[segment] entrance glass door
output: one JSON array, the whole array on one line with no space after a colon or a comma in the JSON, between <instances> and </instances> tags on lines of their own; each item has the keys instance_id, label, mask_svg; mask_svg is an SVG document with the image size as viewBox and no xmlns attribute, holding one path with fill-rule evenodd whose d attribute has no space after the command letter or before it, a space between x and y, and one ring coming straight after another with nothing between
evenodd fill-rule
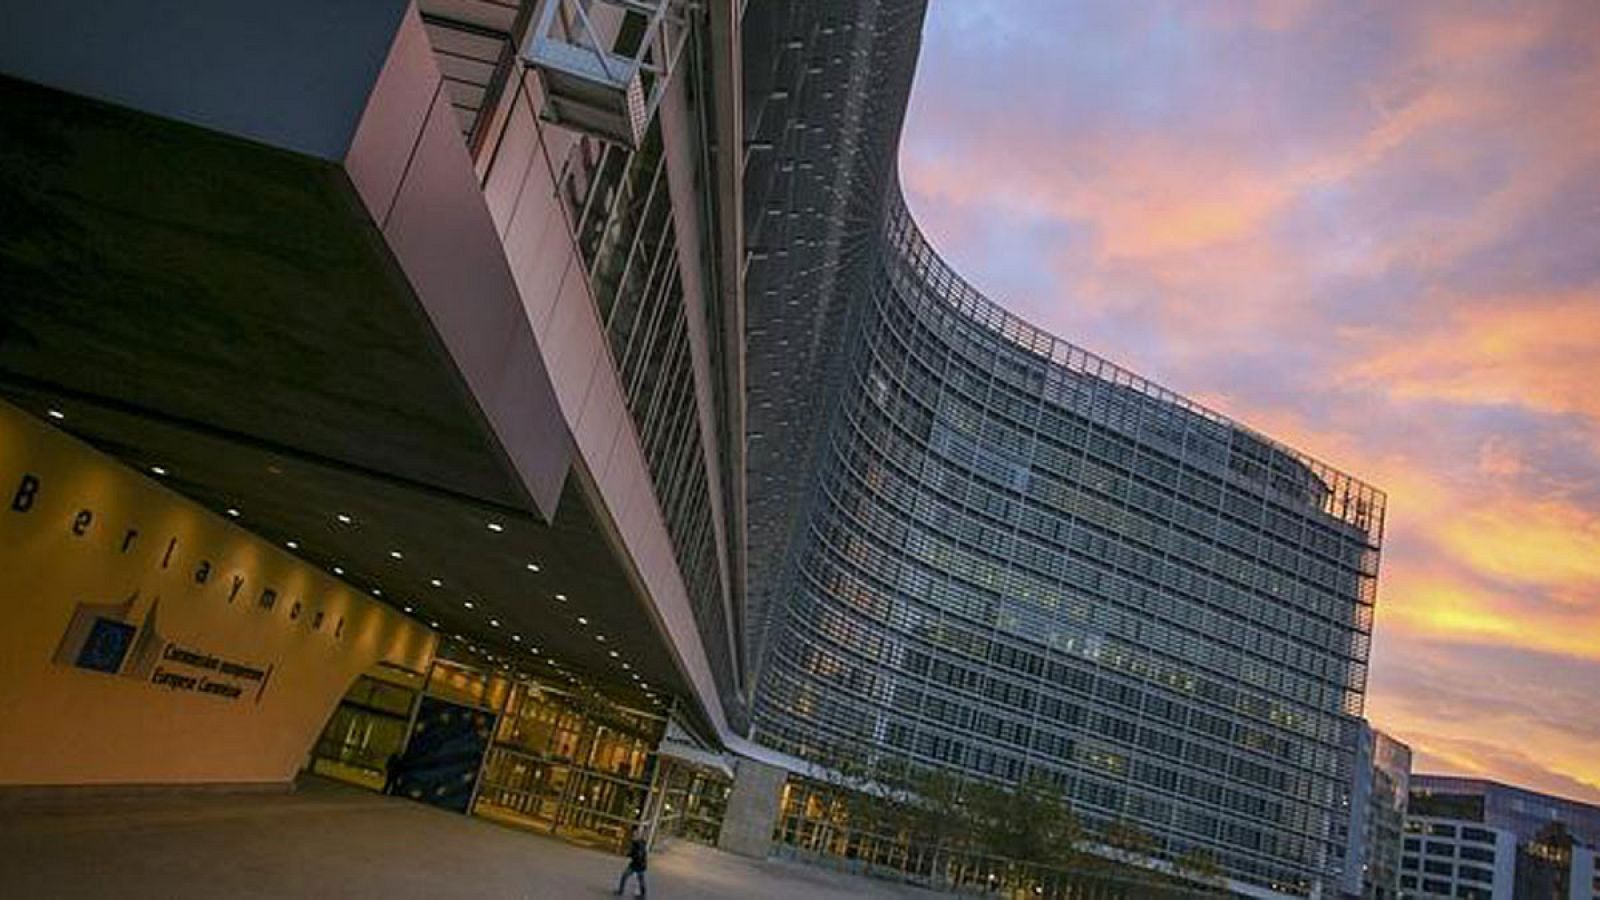
<instances>
[{"instance_id":1,"label":"entrance glass door","mask_svg":"<svg viewBox=\"0 0 1600 900\"><path fill-rule=\"evenodd\" d=\"M388 760L404 747L409 718L420 687L421 677L415 673L397 671L360 675L334 712L313 750L309 769L316 774L376 790L384 789Z\"/></svg>"},{"instance_id":2,"label":"entrance glass door","mask_svg":"<svg viewBox=\"0 0 1600 900\"><path fill-rule=\"evenodd\" d=\"M562 835L574 841L612 849L624 847L634 825L644 824L656 763L655 749L665 726L661 717L624 708L601 698L526 681L514 685L488 755L474 812L493 819Z\"/></svg>"}]
</instances>

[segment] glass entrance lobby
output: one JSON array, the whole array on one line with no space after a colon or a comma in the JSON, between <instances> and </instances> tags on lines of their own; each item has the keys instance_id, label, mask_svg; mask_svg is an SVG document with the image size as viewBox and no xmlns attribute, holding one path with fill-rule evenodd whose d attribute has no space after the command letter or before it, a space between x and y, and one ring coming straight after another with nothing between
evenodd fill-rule
<instances>
[{"instance_id":1,"label":"glass entrance lobby","mask_svg":"<svg viewBox=\"0 0 1600 900\"><path fill-rule=\"evenodd\" d=\"M359 678L339 704L315 748L308 768L312 773L606 849L624 848L635 826L652 835L670 834L713 842L729 784L726 776L670 754L685 733L673 727L674 739L663 742L671 715L629 708L585 687L497 671L457 659L438 658L424 674L379 667Z\"/></svg>"}]
</instances>

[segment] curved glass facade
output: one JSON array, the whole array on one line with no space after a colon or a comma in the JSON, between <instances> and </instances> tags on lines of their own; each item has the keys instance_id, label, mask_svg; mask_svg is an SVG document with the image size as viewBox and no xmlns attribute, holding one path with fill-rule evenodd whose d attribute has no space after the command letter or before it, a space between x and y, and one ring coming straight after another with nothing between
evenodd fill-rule
<instances>
[{"instance_id":1,"label":"curved glass facade","mask_svg":"<svg viewBox=\"0 0 1600 900\"><path fill-rule=\"evenodd\" d=\"M842 744L873 747L878 754L1007 782L1040 775L1061 784L1088 825L1130 821L1156 838L1159 854L1172 859L1197 846L1214 852L1234 878L1300 893L1337 871L1341 844L1337 835L1364 693L1384 506L1383 494L1031 326L982 297L937 257L914 224L891 177L877 249L848 291L843 370L832 382L833 412L823 421L809 501L791 537L770 613L753 723L759 742L812 758Z\"/></svg>"}]
</instances>

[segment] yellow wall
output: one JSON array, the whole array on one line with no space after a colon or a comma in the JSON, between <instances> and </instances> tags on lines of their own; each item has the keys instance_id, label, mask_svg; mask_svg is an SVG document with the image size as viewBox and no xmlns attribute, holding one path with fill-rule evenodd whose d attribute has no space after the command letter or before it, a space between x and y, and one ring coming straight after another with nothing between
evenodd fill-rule
<instances>
[{"instance_id":1,"label":"yellow wall","mask_svg":"<svg viewBox=\"0 0 1600 900\"><path fill-rule=\"evenodd\" d=\"M7 403L0 402L0 785L282 783L292 778L342 695L358 674L381 660L421 671L434 654L435 633ZM100 631L136 634L116 675L79 667L80 651L96 618L126 621L132 629L109 625ZM270 608L260 602L266 589L276 593ZM30 501L25 479L38 479ZM124 551L129 530L139 532Z\"/></svg>"}]
</instances>

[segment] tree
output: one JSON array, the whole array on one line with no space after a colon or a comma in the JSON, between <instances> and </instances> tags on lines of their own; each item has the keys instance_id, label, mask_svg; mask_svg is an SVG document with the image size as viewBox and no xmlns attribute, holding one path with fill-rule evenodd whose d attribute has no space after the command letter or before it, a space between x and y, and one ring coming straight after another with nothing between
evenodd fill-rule
<instances>
[{"instance_id":1,"label":"tree","mask_svg":"<svg viewBox=\"0 0 1600 900\"><path fill-rule=\"evenodd\" d=\"M873 746L859 739L844 738L818 748L813 760L816 766L811 775L828 785L828 811L826 816L830 840L835 836L842 838L846 856L854 857L858 850L872 859L882 859L885 852L891 857L908 847L907 833L915 813L907 787L905 767L886 764Z\"/></svg>"},{"instance_id":2,"label":"tree","mask_svg":"<svg viewBox=\"0 0 1600 900\"><path fill-rule=\"evenodd\" d=\"M972 828L971 814L965 798L967 785L963 779L947 770L934 768L925 768L912 772L907 779L906 789L915 798L910 806L909 829L917 839L934 845L936 850L941 850L969 835Z\"/></svg>"},{"instance_id":3,"label":"tree","mask_svg":"<svg viewBox=\"0 0 1600 900\"><path fill-rule=\"evenodd\" d=\"M1182 876L1209 885L1216 885L1224 882L1225 874L1223 868L1212 852L1203 848L1194 847L1189 849L1175 861L1175 870Z\"/></svg>"},{"instance_id":4,"label":"tree","mask_svg":"<svg viewBox=\"0 0 1600 900\"><path fill-rule=\"evenodd\" d=\"M1032 863L1051 865L1069 863L1076 859L1078 842L1081 838L1081 829L1060 788L1048 780L1033 776L1010 790L986 784L976 785L971 799L975 828L982 846L988 853Z\"/></svg>"},{"instance_id":5,"label":"tree","mask_svg":"<svg viewBox=\"0 0 1600 900\"><path fill-rule=\"evenodd\" d=\"M1126 861L1135 861L1149 857L1155 848L1155 839L1134 824L1123 820L1119 820L1107 826L1102 836L1104 843L1111 848L1120 851Z\"/></svg>"}]
</instances>

